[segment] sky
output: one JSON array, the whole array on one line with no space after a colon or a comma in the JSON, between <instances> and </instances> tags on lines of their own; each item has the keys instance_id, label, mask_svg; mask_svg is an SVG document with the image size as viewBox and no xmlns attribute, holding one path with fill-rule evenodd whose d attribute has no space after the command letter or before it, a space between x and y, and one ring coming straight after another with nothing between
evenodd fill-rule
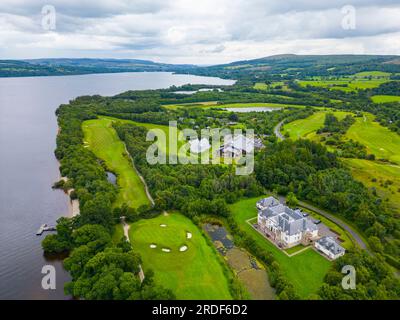
<instances>
[{"instance_id":1,"label":"sky","mask_svg":"<svg viewBox=\"0 0 400 320\"><path fill-rule=\"evenodd\" d=\"M84 57L95 58L122 58L143 59L166 63L215 64L288 53L299 54L400 54L400 0L312 0L121 0L0 0L0 59L55 58L65 57L76 58Z\"/></svg>"}]
</instances>

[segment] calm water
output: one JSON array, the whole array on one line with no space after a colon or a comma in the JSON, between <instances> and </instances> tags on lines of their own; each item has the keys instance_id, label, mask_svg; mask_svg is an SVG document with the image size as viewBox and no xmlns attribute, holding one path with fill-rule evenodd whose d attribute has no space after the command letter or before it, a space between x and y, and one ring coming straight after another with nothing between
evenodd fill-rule
<instances>
[{"instance_id":1,"label":"calm water","mask_svg":"<svg viewBox=\"0 0 400 320\"><path fill-rule=\"evenodd\" d=\"M0 299L65 299L63 292L63 283L69 279L68 274L63 269L60 261L44 258L40 243L43 238L34 235L42 223L54 225L58 217L68 215L68 199L62 191L51 190L52 184L59 179L58 164L54 156L55 142L57 127L56 118L54 112L61 103L66 103L74 97L93 94L112 95L131 89L149 89L166 88L172 85L195 84L225 85L232 84L232 81L214 78L185 75L174 75L170 73L121 73L75 76L15 78L0 78L0 228ZM42 267L47 264L55 265L57 273L57 290L41 290Z\"/></svg>"}]
</instances>

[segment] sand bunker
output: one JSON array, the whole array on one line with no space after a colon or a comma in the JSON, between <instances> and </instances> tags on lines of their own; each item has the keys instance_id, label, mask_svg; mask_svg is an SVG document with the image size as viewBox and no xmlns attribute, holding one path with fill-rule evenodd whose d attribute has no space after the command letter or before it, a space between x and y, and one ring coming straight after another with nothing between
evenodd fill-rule
<instances>
[{"instance_id":1,"label":"sand bunker","mask_svg":"<svg viewBox=\"0 0 400 320\"><path fill-rule=\"evenodd\" d=\"M192 238L192 234L190 232L186 232L187 238L187 239L191 239Z\"/></svg>"},{"instance_id":2,"label":"sand bunker","mask_svg":"<svg viewBox=\"0 0 400 320\"><path fill-rule=\"evenodd\" d=\"M181 252L183 252L187 250L189 248L185 245L183 246L181 246L179 250Z\"/></svg>"},{"instance_id":3,"label":"sand bunker","mask_svg":"<svg viewBox=\"0 0 400 320\"><path fill-rule=\"evenodd\" d=\"M162 248L162 251L165 252L171 252L171 250L167 248Z\"/></svg>"},{"instance_id":4,"label":"sand bunker","mask_svg":"<svg viewBox=\"0 0 400 320\"><path fill-rule=\"evenodd\" d=\"M160 227L167 227L167 225L165 224L160 224Z\"/></svg>"},{"instance_id":5,"label":"sand bunker","mask_svg":"<svg viewBox=\"0 0 400 320\"><path fill-rule=\"evenodd\" d=\"M150 244L150 248L155 249L153 248L157 248L157 245L153 244Z\"/></svg>"}]
</instances>

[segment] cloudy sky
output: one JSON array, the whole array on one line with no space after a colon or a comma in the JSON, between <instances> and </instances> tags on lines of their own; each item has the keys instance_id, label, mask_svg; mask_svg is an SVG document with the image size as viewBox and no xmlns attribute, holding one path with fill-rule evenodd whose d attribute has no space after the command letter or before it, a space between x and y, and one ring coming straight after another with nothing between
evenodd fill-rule
<instances>
[{"instance_id":1,"label":"cloudy sky","mask_svg":"<svg viewBox=\"0 0 400 320\"><path fill-rule=\"evenodd\" d=\"M329 1L313 0L117 0L0 0L0 59L56 57L141 58L160 62L179 63L214 64L256 58L282 53L317 54L359 53L368 54L400 54L400 0L335 0Z\"/></svg>"}]
</instances>

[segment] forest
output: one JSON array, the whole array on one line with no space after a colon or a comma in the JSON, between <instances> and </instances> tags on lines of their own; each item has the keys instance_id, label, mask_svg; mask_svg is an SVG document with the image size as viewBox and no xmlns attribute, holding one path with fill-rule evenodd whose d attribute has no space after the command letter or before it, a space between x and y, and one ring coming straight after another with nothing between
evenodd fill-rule
<instances>
[{"instance_id":1,"label":"forest","mask_svg":"<svg viewBox=\"0 0 400 320\"><path fill-rule=\"evenodd\" d=\"M225 69L220 76L237 77L238 81L234 86L216 87L206 91L200 91L211 86L193 85L156 90L128 91L112 97L82 96L57 109L59 129L55 154L60 163L61 176L68 177L68 181L60 181L54 185L65 190L74 187L71 197L79 199L81 211L80 215L71 219L59 219L57 233L46 237L42 244L44 251L51 253L68 253L64 263L73 278L64 288L68 294L86 299L174 299L174 293L152 281L152 271L144 282L139 281L138 274L141 257L125 239L113 239L116 225L120 223L122 215L129 223L154 217L165 211L179 211L198 225L205 215L224 220L237 242L263 262L279 299L299 299L274 256L242 232L229 207L242 199L261 196L269 192L306 201L331 212L354 225L368 241L369 252L355 248L333 263L325 277L323 286L310 299L390 299L400 296L400 283L391 270L392 267L399 268L400 219L381 197L354 177L341 158L375 159L362 143L352 140L342 143L344 136L363 112L370 112L381 125L398 134L400 129L400 106L397 102L377 104L370 99L374 95L400 95L398 83L390 80L373 88L348 91L315 86L300 86L290 72L283 81L276 75L264 74L265 78L254 80L255 73L238 69ZM247 176L237 176L232 165L161 164L151 165L146 161L146 151L151 143L145 140L149 125L168 125L169 121L177 121L178 129L192 128L199 131L203 128L253 129L266 147L255 152L255 173ZM155 206L145 205L135 208L113 205L120 188L107 181L107 166L84 146L83 122L99 117L112 117L114 130L124 144L138 171L143 177L155 202ZM273 131L281 121L289 122L307 118L320 110L347 111L351 114L340 120L328 111L322 127L317 130L320 141L277 139ZM397 73L397 65L382 64L382 58L374 57L368 68L361 68L365 58L353 59L339 65L333 76L342 77L346 73L374 70ZM317 71L314 60L300 60L290 57L275 60L273 70L277 72L289 66L301 65L303 69L297 78L326 75L327 71ZM340 286L341 266L351 263L360 268L360 284L355 291L345 292ZM273 108L270 112L246 112L226 111L226 107L240 108L253 105ZM208 76L230 66L207 68ZM197 91L192 94L176 94L175 91Z\"/></svg>"}]
</instances>

